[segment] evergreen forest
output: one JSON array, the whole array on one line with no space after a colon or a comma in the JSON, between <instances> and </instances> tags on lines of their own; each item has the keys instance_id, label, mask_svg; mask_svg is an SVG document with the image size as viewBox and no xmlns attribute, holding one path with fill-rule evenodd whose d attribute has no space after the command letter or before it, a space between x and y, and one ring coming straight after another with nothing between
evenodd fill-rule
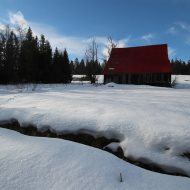
<instances>
[{"instance_id":1,"label":"evergreen forest","mask_svg":"<svg viewBox=\"0 0 190 190\"><path fill-rule=\"evenodd\" d=\"M39 38L33 35L32 29L30 28L25 32L19 29L16 31L11 30L9 26L6 26L5 30L0 31L0 84L32 83L71 83L73 75L86 75L88 80L90 80L93 84L95 81L95 75L102 74L104 64L99 62L98 59L81 59L69 60L68 53L66 49L62 50L62 51L57 48L53 51L50 43L43 34ZM172 74L190 75L190 60L186 62L178 59L173 59L170 61L172 68Z\"/></svg>"}]
</instances>

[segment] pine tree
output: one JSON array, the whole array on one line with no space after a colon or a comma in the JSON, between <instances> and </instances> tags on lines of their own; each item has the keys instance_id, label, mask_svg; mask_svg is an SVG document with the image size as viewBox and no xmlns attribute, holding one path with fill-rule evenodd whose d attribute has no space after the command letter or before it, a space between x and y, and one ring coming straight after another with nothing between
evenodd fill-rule
<instances>
[{"instance_id":1,"label":"pine tree","mask_svg":"<svg viewBox=\"0 0 190 190\"><path fill-rule=\"evenodd\" d=\"M189 63L188 61L187 63L181 60L177 59L173 60L173 59L170 61L172 69L172 74L177 74L186 75L190 74L190 71L189 66L190 68Z\"/></svg>"},{"instance_id":2,"label":"pine tree","mask_svg":"<svg viewBox=\"0 0 190 190\"><path fill-rule=\"evenodd\" d=\"M5 74L4 70L5 60L5 56L4 52L5 54L4 48L5 50L5 43L6 45L5 41L6 41L3 33L1 31L0 36L0 82L1 84L5 83Z\"/></svg>"},{"instance_id":3,"label":"pine tree","mask_svg":"<svg viewBox=\"0 0 190 190\"><path fill-rule=\"evenodd\" d=\"M63 58L62 58L63 60L62 65L63 79L63 83L70 83L72 79L72 77L70 65L69 62L70 64L68 54L66 48L63 53Z\"/></svg>"},{"instance_id":4,"label":"pine tree","mask_svg":"<svg viewBox=\"0 0 190 190\"><path fill-rule=\"evenodd\" d=\"M41 38L39 42L39 58L38 62L39 60L38 67L39 65L38 77L38 81L40 82L44 82L43 76L44 78L45 63L45 55L46 57L45 50L45 39L44 35L41 35Z\"/></svg>"},{"instance_id":5,"label":"pine tree","mask_svg":"<svg viewBox=\"0 0 190 190\"><path fill-rule=\"evenodd\" d=\"M18 76L18 63L19 47L18 40L16 36L12 30L11 32L10 30L9 35L7 30L7 32L7 37L6 42L4 48L4 82L7 83L13 83L17 81L18 79L17 74Z\"/></svg>"},{"instance_id":6,"label":"pine tree","mask_svg":"<svg viewBox=\"0 0 190 190\"><path fill-rule=\"evenodd\" d=\"M72 75L75 74L75 66L73 61L71 59L70 64L70 66Z\"/></svg>"},{"instance_id":7,"label":"pine tree","mask_svg":"<svg viewBox=\"0 0 190 190\"><path fill-rule=\"evenodd\" d=\"M46 61L45 74L45 82L47 83L51 82L51 74L52 60L52 49L50 44L48 40L46 40L45 47L46 56L45 63Z\"/></svg>"},{"instance_id":8,"label":"pine tree","mask_svg":"<svg viewBox=\"0 0 190 190\"><path fill-rule=\"evenodd\" d=\"M38 70L39 72L38 61L39 52L38 43L38 37L34 38L32 32L31 28L29 28L26 34L26 36L21 45L20 62L20 67L21 65L20 72L20 77L22 80L22 82L36 82L38 78L39 75Z\"/></svg>"},{"instance_id":9,"label":"pine tree","mask_svg":"<svg viewBox=\"0 0 190 190\"><path fill-rule=\"evenodd\" d=\"M76 58L74 62L74 68L75 72L73 73L77 74L80 74L80 64L78 58Z\"/></svg>"},{"instance_id":10,"label":"pine tree","mask_svg":"<svg viewBox=\"0 0 190 190\"><path fill-rule=\"evenodd\" d=\"M74 66L75 70L75 74L82 75L86 74L85 73L85 63L83 59L79 62L78 58L76 58L74 64L75 68Z\"/></svg>"},{"instance_id":11,"label":"pine tree","mask_svg":"<svg viewBox=\"0 0 190 190\"><path fill-rule=\"evenodd\" d=\"M53 68L52 77L52 82L59 83L61 82L61 56L59 52L57 47L56 47L53 57L53 66L52 64Z\"/></svg>"},{"instance_id":12,"label":"pine tree","mask_svg":"<svg viewBox=\"0 0 190 190\"><path fill-rule=\"evenodd\" d=\"M190 60L188 60L187 65L188 74L190 75Z\"/></svg>"},{"instance_id":13,"label":"pine tree","mask_svg":"<svg viewBox=\"0 0 190 190\"><path fill-rule=\"evenodd\" d=\"M52 61L52 51L49 41L45 40L45 36L43 35L41 35L41 37L39 45L39 80L40 82L47 83L51 81L50 76L50 69Z\"/></svg>"},{"instance_id":14,"label":"pine tree","mask_svg":"<svg viewBox=\"0 0 190 190\"><path fill-rule=\"evenodd\" d=\"M85 66L85 63L83 59L82 59L80 63L80 74L84 75L85 73L85 68L86 70Z\"/></svg>"}]
</instances>

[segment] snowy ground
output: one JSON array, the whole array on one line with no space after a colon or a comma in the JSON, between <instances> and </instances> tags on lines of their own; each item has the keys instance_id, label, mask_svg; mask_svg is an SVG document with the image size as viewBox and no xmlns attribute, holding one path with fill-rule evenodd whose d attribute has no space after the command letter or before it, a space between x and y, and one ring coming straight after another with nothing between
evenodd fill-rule
<instances>
[{"instance_id":1,"label":"snowy ground","mask_svg":"<svg viewBox=\"0 0 190 190\"><path fill-rule=\"evenodd\" d=\"M65 189L70 190L82 190L86 189L93 190L140 190L156 189L159 190L188 190L190 186L190 181L188 178L178 177L155 173L145 170L129 164L123 161L111 154L94 148L64 140L24 136L16 132L5 129L0 129L0 189L5 190L40 190L44 189L49 190L61 190ZM120 182L120 172L122 177L122 182Z\"/></svg>"},{"instance_id":2,"label":"snowy ground","mask_svg":"<svg viewBox=\"0 0 190 190\"><path fill-rule=\"evenodd\" d=\"M190 160L182 155L190 152L190 76L177 76L177 84L175 89L146 86L122 85L111 84L107 85L93 86L89 84L53 85L34 85L0 86L0 120L15 118L22 124L32 123L40 129L50 127L58 132L77 131L84 130L95 135L103 134L108 137L115 137L121 140L120 146L124 149L125 156L138 159L143 158L147 159L162 166L169 171L173 171L184 172L190 176ZM170 185L175 184L175 177L171 177ZM3 161L1 156L1 161L6 164L6 155ZM161 176L167 180L166 175L154 174ZM122 185L120 184L115 189L122 189ZM123 168L125 168L122 161L118 161ZM0 135L4 138L4 134L1 129ZM106 157L107 153L102 153L102 157ZM71 149L76 145L70 143ZM112 184L112 180L105 182ZM187 189L184 182L184 189ZM34 144L34 148L39 146ZM107 180L107 177L101 180ZM165 189L174 189L169 187ZM179 180L183 180L179 176ZM15 159L10 156L10 159ZM133 171L132 174L127 174L133 176ZM160 181L161 185L164 182ZM155 187L159 188L157 184Z\"/></svg>"}]
</instances>

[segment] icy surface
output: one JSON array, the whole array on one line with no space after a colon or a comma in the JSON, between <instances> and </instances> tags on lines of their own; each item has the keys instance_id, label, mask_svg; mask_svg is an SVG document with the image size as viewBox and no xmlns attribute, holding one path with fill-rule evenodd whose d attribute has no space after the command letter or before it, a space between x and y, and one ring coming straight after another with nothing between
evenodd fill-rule
<instances>
[{"instance_id":1,"label":"icy surface","mask_svg":"<svg viewBox=\"0 0 190 190\"><path fill-rule=\"evenodd\" d=\"M190 87L190 76L177 76L178 83L175 88L166 88L146 86L124 85L113 84L111 88L107 85L94 86L89 84L81 85L82 84L60 85L34 85L0 86L0 120L15 118L22 124L26 124L31 123L35 125L40 129L44 126L49 126L58 132L67 131L74 131L84 129L98 133L102 133L106 136L119 138L121 142L120 145L123 149L126 156L131 156L135 158L145 158L162 166L169 171L173 171L184 172L190 176L190 160L182 154L190 152Z\"/></svg>"},{"instance_id":2,"label":"icy surface","mask_svg":"<svg viewBox=\"0 0 190 190\"><path fill-rule=\"evenodd\" d=\"M150 172L127 163L121 160L113 155L95 148L63 140L24 136L16 132L5 129L0 129L0 189L5 190L40 190L44 189L49 190L82 190L86 189L101 190L149 190L147 189L155 190L189 190L190 184L190 180L187 178L172 176ZM122 177L123 182L120 182L120 172Z\"/></svg>"}]
</instances>

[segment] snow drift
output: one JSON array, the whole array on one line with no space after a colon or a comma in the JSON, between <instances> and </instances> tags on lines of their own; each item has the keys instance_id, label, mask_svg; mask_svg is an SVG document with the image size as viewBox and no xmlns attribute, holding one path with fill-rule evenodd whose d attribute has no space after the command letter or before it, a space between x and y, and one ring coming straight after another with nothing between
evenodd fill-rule
<instances>
[{"instance_id":1,"label":"snow drift","mask_svg":"<svg viewBox=\"0 0 190 190\"><path fill-rule=\"evenodd\" d=\"M31 123L35 125L41 130L45 126L59 133L68 131L73 132L80 130L85 130L99 132L107 137L113 138L116 134L120 141L119 147L121 146L126 157L131 157L158 164L168 171L175 172L179 171L190 176L190 161L188 157L190 150L190 116L190 100L189 96L190 92L190 88L185 88L190 84L189 80L190 76L178 76L179 82L175 89L171 88L166 88L146 86L124 85L120 85L114 84L112 88L107 85L98 86L74 84L68 85L42 85L10 86L0 86L0 120L15 118L23 125Z\"/></svg>"},{"instance_id":2,"label":"snow drift","mask_svg":"<svg viewBox=\"0 0 190 190\"><path fill-rule=\"evenodd\" d=\"M78 190L89 189L100 190L98 189L111 190L145 190L149 189L166 190L170 189L175 190L188 190L190 185L190 180L186 178L171 176L150 172L129 164L106 152L83 145L62 140L25 136L13 131L5 129L0 129L0 189L7 190L13 189L18 190L39 190L43 189L50 190L54 189L58 190L67 189ZM120 182L120 174L122 177L122 182Z\"/></svg>"}]
</instances>

